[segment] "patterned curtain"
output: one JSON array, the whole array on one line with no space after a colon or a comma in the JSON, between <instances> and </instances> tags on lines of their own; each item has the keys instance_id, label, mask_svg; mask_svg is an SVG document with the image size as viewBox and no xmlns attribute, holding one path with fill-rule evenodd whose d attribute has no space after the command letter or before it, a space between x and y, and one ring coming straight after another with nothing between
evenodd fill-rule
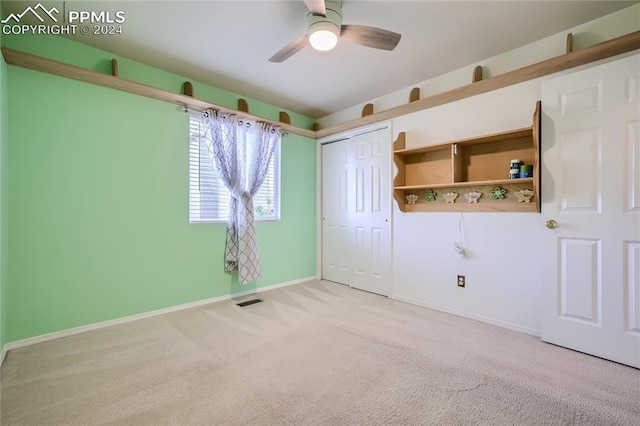
<instances>
[{"instance_id":1,"label":"patterned curtain","mask_svg":"<svg viewBox=\"0 0 640 426\"><path fill-rule=\"evenodd\" d=\"M269 162L281 139L280 130L267 123L240 120L234 114L222 114L208 109L203 118L210 152L214 167L225 186L231 192L227 230L225 261L225 271L230 272L237 271L239 283L244 284L261 279L261 267L254 223L253 197L259 189L268 173Z\"/></svg>"}]
</instances>

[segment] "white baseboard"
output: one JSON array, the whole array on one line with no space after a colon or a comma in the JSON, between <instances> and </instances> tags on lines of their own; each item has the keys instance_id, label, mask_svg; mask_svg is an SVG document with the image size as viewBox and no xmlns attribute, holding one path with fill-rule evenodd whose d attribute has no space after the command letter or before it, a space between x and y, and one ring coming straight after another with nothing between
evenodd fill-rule
<instances>
[{"instance_id":1,"label":"white baseboard","mask_svg":"<svg viewBox=\"0 0 640 426\"><path fill-rule=\"evenodd\" d=\"M520 332L537 337L541 337L541 332L542 331L492 318L466 312L443 306L437 305L422 301L395 295L393 295L388 298L415 305L425 307L442 312L448 313L470 319L475 320L497 326L503 328Z\"/></svg>"},{"instance_id":2,"label":"white baseboard","mask_svg":"<svg viewBox=\"0 0 640 426\"><path fill-rule=\"evenodd\" d=\"M226 300L238 298L292 285L314 280L317 278L313 276L271 285L249 290L187 303L156 310L86 325L64 330L54 332L6 343L2 350L2 354L0 358L0 366L1 366L7 352L11 350L87 332L115 325L117 325L178 311L184 310Z\"/></svg>"}]
</instances>

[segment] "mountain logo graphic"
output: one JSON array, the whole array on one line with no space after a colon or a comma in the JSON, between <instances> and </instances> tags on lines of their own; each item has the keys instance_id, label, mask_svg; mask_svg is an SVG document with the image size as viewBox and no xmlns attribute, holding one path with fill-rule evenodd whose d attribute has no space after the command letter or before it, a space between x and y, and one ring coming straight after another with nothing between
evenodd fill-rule
<instances>
[{"instance_id":1,"label":"mountain logo graphic","mask_svg":"<svg viewBox=\"0 0 640 426\"><path fill-rule=\"evenodd\" d=\"M37 18L40 22L44 23L45 19L41 16L45 15L49 17L53 22L57 22L57 18L53 15L54 11L58 15L59 11L56 7L52 7L49 11L39 2L35 7L28 6L23 12L18 14L12 13L3 20L0 21L0 23L5 24L12 20L16 22L14 23L19 23L24 16L30 13ZM40 13L39 15L38 10Z\"/></svg>"}]
</instances>

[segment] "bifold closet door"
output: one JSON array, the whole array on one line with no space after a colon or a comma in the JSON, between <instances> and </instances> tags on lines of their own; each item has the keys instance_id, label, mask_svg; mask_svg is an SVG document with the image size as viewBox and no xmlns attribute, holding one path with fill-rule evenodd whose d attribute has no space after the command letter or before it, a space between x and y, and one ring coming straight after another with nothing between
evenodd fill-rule
<instances>
[{"instance_id":1,"label":"bifold closet door","mask_svg":"<svg viewBox=\"0 0 640 426\"><path fill-rule=\"evenodd\" d=\"M349 285L356 288L388 296L391 291L391 203L392 197L390 167L391 145L390 129L384 128L353 136L339 141L327 143L322 146L322 213L323 247L322 275L325 279Z\"/></svg>"}]
</instances>

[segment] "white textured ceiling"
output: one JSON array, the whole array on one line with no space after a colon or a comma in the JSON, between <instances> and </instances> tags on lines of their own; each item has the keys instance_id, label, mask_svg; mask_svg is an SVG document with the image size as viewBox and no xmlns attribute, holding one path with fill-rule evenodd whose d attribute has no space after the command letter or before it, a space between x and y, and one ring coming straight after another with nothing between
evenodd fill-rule
<instances>
[{"instance_id":1,"label":"white textured ceiling","mask_svg":"<svg viewBox=\"0 0 640 426\"><path fill-rule=\"evenodd\" d=\"M286 44L305 33L305 4L301 1L98 1L66 1L66 9L125 11L126 17L121 36L75 36L77 41L169 71L287 109L318 118L527 44L637 3L637 1L377 1L343 0L344 23L375 26L401 33L402 38L397 48L390 52L368 48L343 41L331 52L317 52L307 47L283 63L271 63L267 59ZM3 17L36 2L3 1ZM42 1L46 5L63 3Z\"/></svg>"}]
</instances>

